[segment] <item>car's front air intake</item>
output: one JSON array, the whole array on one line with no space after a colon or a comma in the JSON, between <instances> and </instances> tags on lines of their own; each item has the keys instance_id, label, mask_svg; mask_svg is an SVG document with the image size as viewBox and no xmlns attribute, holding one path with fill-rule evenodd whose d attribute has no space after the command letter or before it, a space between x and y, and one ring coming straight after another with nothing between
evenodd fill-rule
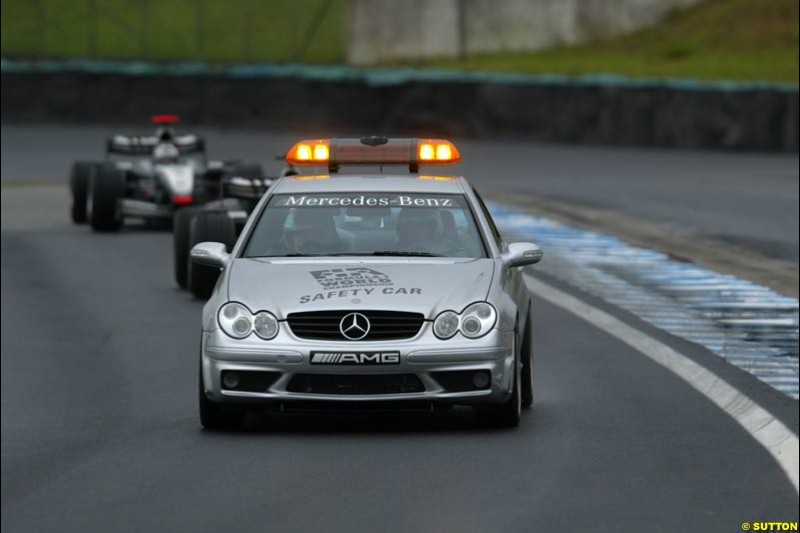
<instances>
[{"instance_id":1,"label":"car's front air intake","mask_svg":"<svg viewBox=\"0 0 800 533\"><path fill-rule=\"evenodd\" d=\"M425 387L417 376L413 374L378 374L374 375L354 374L295 374L287 385L287 391L295 393L337 395L380 395L418 393L425 391Z\"/></svg>"}]
</instances>

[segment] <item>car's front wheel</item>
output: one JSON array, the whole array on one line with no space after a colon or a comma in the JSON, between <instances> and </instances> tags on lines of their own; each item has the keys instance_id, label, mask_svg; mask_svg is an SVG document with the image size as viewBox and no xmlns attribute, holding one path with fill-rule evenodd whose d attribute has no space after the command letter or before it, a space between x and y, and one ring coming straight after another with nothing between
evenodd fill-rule
<instances>
[{"instance_id":1,"label":"car's front wheel","mask_svg":"<svg viewBox=\"0 0 800 533\"><path fill-rule=\"evenodd\" d=\"M125 195L126 189L126 173L110 165L95 165L92 169L87 200L87 220L95 231L115 231L121 228L123 220L120 204Z\"/></svg>"},{"instance_id":2,"label":"car's front wheel","mask_svg":"<svg viewBox=\"0 0 800 533\"><path fill-rule=\"evenodd\" d=\"M196 214L200 212L202 208L198 207L184 207L175 213L173 221L173 247L175 280L180 287L186 288L188 281L188 271L190 244L190 230L192 220Z\"/></svg>"},{"instance_id":3,"label":"car's front wheel","mask_svg":"<svg viewBox=\"0 0 800 533\"><path fill-rule=\"evenodd\" d=\"M515 362L512 390L510 398L501 404L481 407L477 411L478 420L483 424L495 427L506 427L510 428L519 426L521 419L523 394L522 393L522 368L518 361Z\"/></svg>"},{"instance_id":4,"label":"car's front wheel","mask_svg":"<svg viewBox=\"0 0 800 533\"><path fill-rule=\"evenodd\" d=\"M241 428L243 424L245 416L245 410L239 407L221 405L212 401L207 398L205 391L202 369L202 364L199 375L199 407L200 421L203 427L212 430L229 430Z\"/></svg>"},{"instance_id":5,"label":"car's front wheel","mask_svg":"<svg viewBox=\"0 0 800 533\"><path fill-rule=\"evenodd\" d=\"M80 161L74 163L71 171L69 180L70 190L70 213L72 220L75 224L82 224L87 222L87 198L89 190L89 183L92 171L96 163Z\"/></svg>"},{"instance_id":6,"label":"car's front wheel","mask_svg":"<svg viewBox=\"0 0 800 533\"><path fill-rule=\"evenodd\" d=\"M193 246L201 242L220 242L226 245L227 251L231 251L236 241L236 231L234 222L223 212L199 212L192 219L190 225L190 234L188 250L190 251ZM207 299L211 296L220 274L219 268L196 264L189 260L187 267L187 284L192 294L198 298Z\"/></svg>"},{"instance_id":7,"label":"car's front wheel","mask_svg":"<svg viewBox=\"0 0 800 533\"><path fill-rule=\"evenodd\" d=\"M522 364L522 378L521 383L522 407L527 409L532 407L534 402L534 357L532 339L532 328L531 313L529 308L526 325L522 340L520 357Z\"/></svg>"}]
</instances>

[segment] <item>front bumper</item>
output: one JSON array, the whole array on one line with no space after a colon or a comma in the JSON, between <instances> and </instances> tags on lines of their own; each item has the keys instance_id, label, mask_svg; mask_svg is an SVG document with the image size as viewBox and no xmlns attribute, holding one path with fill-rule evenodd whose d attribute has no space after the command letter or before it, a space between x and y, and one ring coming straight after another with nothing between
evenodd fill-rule
<instances>
[{"instance_id":1,"label":"front bumper","mask_svg":"<svg viewBox=\"0 0 800 533\"><path fill-rule=\"evenodd\" d=\"M235 340L224 334L219 328L202 334L202 371L206 396L213 402L267 404L296 401L333 402L378 402L415 401L472 405L504 402L510 397L515 356L514 334L495 329L481 339L468 339L458 334L453 339L441 340L433 336L431 322L426 322L415 338L399 341L363 342L332 342L301 339L294 336L283 322L279 335L271 341L264 341L253 335L244 340ZM358 380L369 382L370 374L385 378L393 375L413 375L422 385L422 391L384 393L310 393L290 390L293 377L318 374L332 376L359 376ZM399 364L365 365L311 364L311 352L400 352ZM221 375L225 371L245 372L250 371L279 373L273 382L259 392L231 390L222 385ZM480 390L449 390L437 376L447 371L489 371L490 383Z\"/></svg>"}]
</instances>

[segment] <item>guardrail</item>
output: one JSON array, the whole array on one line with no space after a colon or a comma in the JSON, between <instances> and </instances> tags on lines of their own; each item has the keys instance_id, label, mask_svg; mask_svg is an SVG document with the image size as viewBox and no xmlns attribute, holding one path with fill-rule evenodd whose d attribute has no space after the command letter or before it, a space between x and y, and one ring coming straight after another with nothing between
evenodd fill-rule
<instances>
[{"instance_id":1,"label":"guardrail","mask_svg":"<svg viewBox=\"0 0 800 533\"><path fill-rule=\"evenodd\" d=\"M23 62L2 60L2 114L4 120L35 120L135 122L152 113L168 111L181 113L189 122L321 131L400 132L484 137L517 136L542 141L780 151L798 151L798 86L766 83L711 83L688 80L634 80L617 76L574 77L403 69L367 69L297 65L232 65L219 67L200 62L170 64L76 60Z\"/></svg>"}]
</instances>

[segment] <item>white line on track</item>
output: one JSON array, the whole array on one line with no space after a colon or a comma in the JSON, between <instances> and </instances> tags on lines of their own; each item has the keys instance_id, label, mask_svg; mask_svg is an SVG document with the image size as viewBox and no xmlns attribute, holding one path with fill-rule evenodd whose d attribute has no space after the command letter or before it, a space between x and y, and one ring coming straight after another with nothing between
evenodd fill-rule
<instances>
[{"instance_id":1,"label":"white line on track","mask_svg":"<svg viewBox=\"0 0 800 533\"><path fill-rule=\"evenodd\" d=\"M526 275L527 285L532 292L553 304L564 309L623 342L682 379L729 415L772 455L788 477L797 493L800 474L800 444L797 436L784 424L775 418L771 414L720 377L662 342L628 325L606 312L599 309L532 276Z\"/></svg>"}]
</instances>

